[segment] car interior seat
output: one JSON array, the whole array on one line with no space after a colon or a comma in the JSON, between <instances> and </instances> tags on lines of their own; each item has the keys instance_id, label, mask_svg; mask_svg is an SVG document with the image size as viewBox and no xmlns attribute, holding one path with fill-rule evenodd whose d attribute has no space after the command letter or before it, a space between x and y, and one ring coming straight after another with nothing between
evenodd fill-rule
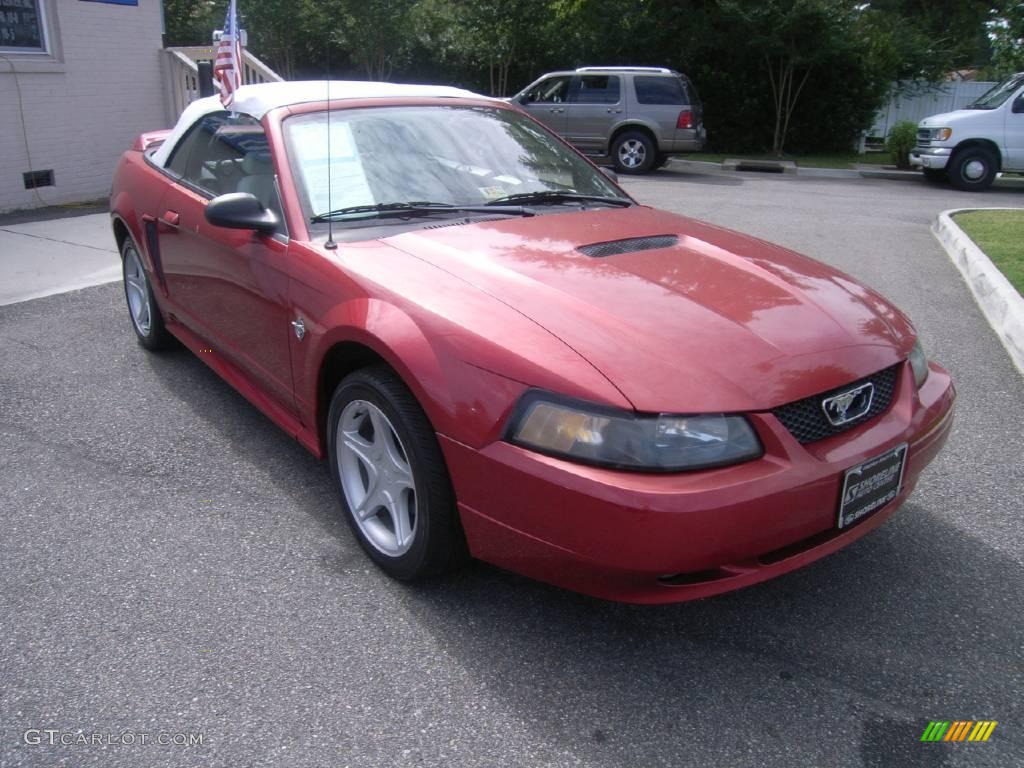
<instances>
[{"instance_id":1,"label":"car interior seat","mask_svg":"<svg viewBox=\"0 0 1024 768\"><path fill-rule=\"evenodd\" d=\"M265 208L275 209L276 192L274 180L274 172L269 153L257 152L250 152L243 157L241 165L242 174L237 184L236 191L250 193L254 195Z\"/></svg>"}]
</instances>

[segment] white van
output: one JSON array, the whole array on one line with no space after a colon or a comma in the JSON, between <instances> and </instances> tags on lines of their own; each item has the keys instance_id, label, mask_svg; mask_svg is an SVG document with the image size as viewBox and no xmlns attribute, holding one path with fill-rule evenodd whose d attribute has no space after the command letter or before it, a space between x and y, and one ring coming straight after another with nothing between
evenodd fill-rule
<instances>
[{"instance_id":1,"label":"white van","mask_svg":"<svg viewBox=\"0 0 1024 768\"><path fill-rule=\"evenodd\" d=\"M1003 80L966 108L929 117L918 123L917 144L910 154L910 165L921 168L927 177L934 180L947 179L956 189L979 191L989 188L999 171L1024 173L1024 73L1018 73Z\"/></svg>"}]
</instances>

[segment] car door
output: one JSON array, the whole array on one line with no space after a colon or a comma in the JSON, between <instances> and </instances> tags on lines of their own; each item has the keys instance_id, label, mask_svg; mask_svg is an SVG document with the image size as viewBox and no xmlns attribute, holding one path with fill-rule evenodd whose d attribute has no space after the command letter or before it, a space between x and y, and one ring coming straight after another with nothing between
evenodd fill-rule
<instances>
[{"instance_id":1,"label":"car door","mask_svg":"<svg viewBox=\"0 0 1024 768\"><path fill-rule=\"evenodd\" d=\"M205 220L205 207L214 196L231 192L251 192L283 222L267 138L260 123L251 118L220 112L202 118L169 157L167 169L174 177L160 205L157 225L160 258L167 294L175 316L288 412L295 411L289 345L287 238L283 229L272 234L214 226Z\"/></svg>"},{"instance_id":2,"label":"car door","mask_svg":"<svg viewBox=\"0 0 1024 768\"><path fill-rule=\"evenodd\" d=\"M1012 102L1011 107L1005 114L1005 133L1006 159L1005 168L1024 172L1024 88Z\"/></svg>"},{"instance_id":3,"label":"car door","mask_svg":"<svg viewBox=\"0 0 1024 768\"><path fill-rule=\"evenodd\" d=\"M568 75L546 77L530 88L520 97L519 102L523 109L560 135L565 135L565 107L572 78Z\"/></svg>"},{"instance_id":4,"label":"car door","mask_svg":"<svg viewBox=\"0 0 1024 768\"><path fill-rule=\"evenodd\" d=\"M603 74L578 75L573 78L566 107L566 138L583 151L591 153L606 153L612 128L623 116L623 96L620 76Z\"/></svg>"}]
</instances>

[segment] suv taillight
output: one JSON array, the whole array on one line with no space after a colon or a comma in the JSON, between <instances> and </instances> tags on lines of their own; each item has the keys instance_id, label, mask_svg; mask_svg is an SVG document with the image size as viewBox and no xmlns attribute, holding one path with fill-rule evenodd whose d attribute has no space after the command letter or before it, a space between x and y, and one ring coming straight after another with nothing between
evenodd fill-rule
<instances>
[{"instance_id":1,"label":"suv taillight","mask_svg":"<svg viewBox=\"0 0 1024 768\"><path fill-rule=\"evenodd\" d=\"M679 114L676 125L676 129L688 129L693 127L692 114L691 109L684 109Z\"/></svg>"}]
</instances>

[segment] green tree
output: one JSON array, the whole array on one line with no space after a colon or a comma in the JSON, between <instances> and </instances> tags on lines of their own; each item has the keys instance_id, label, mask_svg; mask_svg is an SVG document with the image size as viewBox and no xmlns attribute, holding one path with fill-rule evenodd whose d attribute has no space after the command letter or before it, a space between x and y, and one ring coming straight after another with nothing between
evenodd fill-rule
<instances>
[{"instance_id":1,"label":"green tree","mask_svg":"<svg viewBox=\"0 0 1024 768\"><path fill-rule=\"evenodd\" d=\"M1024 3L1017 0L1004 0L993 12L988 26L992 41L992 58L987 74L991 77L998 79L1010 74L1024 71Z\"/></svg>"},{"instance_id":2,"label":"green tree","mask_svg":"<svg viewBox=\"0 0 1024 768\"><path fill-rule=\"evenodd\" d=\"M457 71L477 71L474 79L492 95L503 96L508 94L514 74L532 69L545 58L547 35L554 18L550 4L541 0L475 0L454 3L450 0L421 0L409 17L414 23L421 49L434 51L437 57Z\"/></svg>"},{"instance_id":3,"label":"green tree","mask_svg":"<svg viewBox=\"0 0 1024 768\"><path fill-rule=\"evenodd\" d=\"M309 0L239 0L240 20L248 35L248 47L256 55L265 61L286 80L295 78L308 33L307 26L316 4ZM218 26L223 22L218 19Z\"/></svg>"},{"instance_id":4,"label":"green tree","mask_svg":"<svg viewBox=\"0 0 1024 768\"><path fill-rule=\"evenodd\" d=\"M781 157L796 108L811 77L824 66L834 63L855 41L850 4L824 0L768 0L764 2L737 2L733 0L724 0L720 4L723 14L745 33L749 46L760 58L770 90L773 117L772 152Z\"/></svg>"},{"instance_id":5,"label":"green tree","mask_svg":"<svg viewBox=\"0 0 1024 768\"><path fill-rule=\"evenodd\" d=\"M989 43L985 25L993 5L992 0L873 0L862 7L865 11L877 17L876 34L890 38L900 56L897 79L915 79L942 80L950 71L984 64L989 58Z\"/></svg>"},{"instance_id":6,"label":"green tree","mask_svg":"<svg viewBox=\"0 0 1024 768\"><path fill-rule=\"evenodd\" d=\"M165 45L172 46L207 45L211 43L213 30L222 24L225 11L212 0L163 0L165 39ZM219 7L220 18L216 18Z\"/></svg>"}]
</instances>

